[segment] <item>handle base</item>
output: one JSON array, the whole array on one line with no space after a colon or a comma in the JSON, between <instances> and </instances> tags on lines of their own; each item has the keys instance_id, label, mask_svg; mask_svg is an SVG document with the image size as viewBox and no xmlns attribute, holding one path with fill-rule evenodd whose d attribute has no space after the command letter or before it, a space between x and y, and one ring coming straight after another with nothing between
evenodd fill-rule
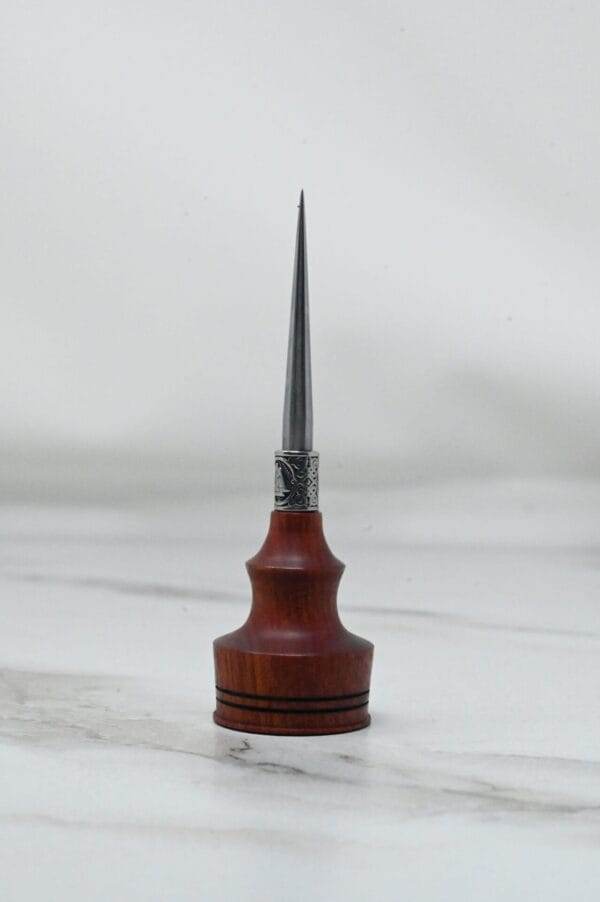
<instances>
[{"instance_id":1,"label":"handle base","mask_svg":"<svg viewBox=\"0 0 600 902\"><path fill-rule=\"evenodd\" d=\"M253 589L253 601L250 616L241 628L215 640L214 648L217 702L213 720L220 726L246 732L282 735L319 735L354 731L368 727L370 720L368 708L373 645L345 629L338 616L336 597L337 589L344 567L332 554L323 535L321 514L317 512L293 512L274 511L265 543L259 552L247 565Z\"/></svg>"}]
</instances>

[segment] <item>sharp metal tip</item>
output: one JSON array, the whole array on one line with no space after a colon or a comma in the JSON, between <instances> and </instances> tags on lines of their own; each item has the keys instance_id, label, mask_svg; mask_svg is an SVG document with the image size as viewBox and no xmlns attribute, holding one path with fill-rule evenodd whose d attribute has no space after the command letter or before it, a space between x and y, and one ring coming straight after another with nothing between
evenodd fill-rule
<instances>
[{"instance_id":1,"label":"sharp metal tip","mask_svg":"<svg viewBox=\"0 0 600 902\"><path fill-rule=\"evenodd\" d=\"M283 422L282 450L312 450L313 432L310 337L308 301L308 286L304 194L302 189L300 196L296 242L287 364Z\"/></svg>"}]
</instances>

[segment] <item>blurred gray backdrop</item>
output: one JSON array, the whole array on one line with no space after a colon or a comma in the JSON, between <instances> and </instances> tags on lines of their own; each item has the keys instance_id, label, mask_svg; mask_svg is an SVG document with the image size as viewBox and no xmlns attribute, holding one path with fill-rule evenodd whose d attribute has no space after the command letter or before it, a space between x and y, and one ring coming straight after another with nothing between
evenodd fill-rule
<instances>
[{"instance_id":1,"label":"blurred gray backdrop","mask_svg":"<svg viewBox=\"0 0 600 902\"><path fill-rule=\"evenodd\" d=\"M472 476L593 477L600 475L600 424L598 413L600 74L600 6L591 2L269 2L18 2L7 0L0 14L2 325L0 332L0 486L5 498L122 497L271 485L273 451L279 443L297 197L302 186L307 198L316 447L322 452L322 480L345 486Z\"/></svg>"}]
</instances>

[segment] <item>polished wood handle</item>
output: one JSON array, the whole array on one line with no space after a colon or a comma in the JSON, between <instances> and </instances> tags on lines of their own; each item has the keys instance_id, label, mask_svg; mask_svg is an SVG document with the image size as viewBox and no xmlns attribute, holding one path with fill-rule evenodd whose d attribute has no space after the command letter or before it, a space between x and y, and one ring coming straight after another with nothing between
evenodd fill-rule
<instances>
[{"instance_id":1,"label":"polished wood handle","mask_svg":"<svg viewBox=\"0 0 600 902\"><path fill-rule=\"evenodd\" d=\"M269 531L261 550L246 564L252 586L252 607L246 623L236 631L214 640L217 704L213 719L222 726L252 732L301 735L345 732L366 727L370 719L368 711L373 644L346 630L339 618L337 607L337 589L345 566L329 550L322 528L322 515L318 512L291 512L273 511Z\"/></svg>"}]
</instances>

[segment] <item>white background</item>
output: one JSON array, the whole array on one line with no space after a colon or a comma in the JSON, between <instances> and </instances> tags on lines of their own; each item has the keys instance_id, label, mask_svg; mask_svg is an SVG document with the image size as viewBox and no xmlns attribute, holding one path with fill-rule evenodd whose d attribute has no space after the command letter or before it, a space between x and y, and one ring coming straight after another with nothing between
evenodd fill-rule
<instances>
[{"instance_id":1,"label":"white background","mask_svg":"<svg viewBox=\"0 0 600 902\"><path fill-rule=\"evenodd\" d=\"M204 491L204 486L271 485L271 454L279 444L297 195L302 186L307 198L316 448L322 453L322 479L337 485L473 476L594 477L600 470L600 422L597 415L599 305L600 11L594 2L209 3L203 2L8 2L2 8L0 29L2 298L0 409L2 489L15 496L95 492Z\"/></svg>"}]
</instances>

